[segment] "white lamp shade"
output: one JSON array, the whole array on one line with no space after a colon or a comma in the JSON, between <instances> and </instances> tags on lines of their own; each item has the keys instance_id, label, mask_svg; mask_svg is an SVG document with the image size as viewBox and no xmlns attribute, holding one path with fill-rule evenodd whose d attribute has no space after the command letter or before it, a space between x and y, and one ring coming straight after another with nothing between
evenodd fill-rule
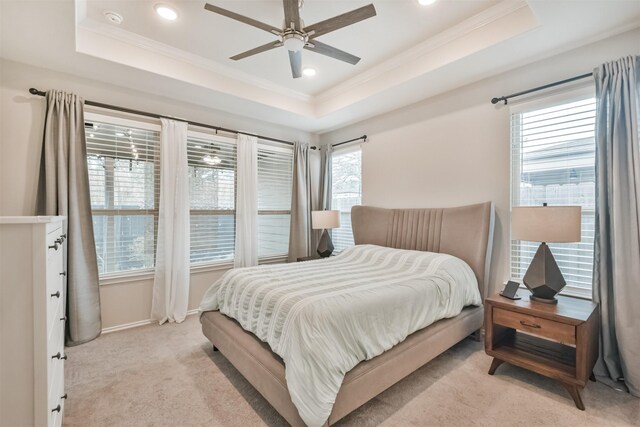
<instances>
[{"instance_id":1,"label":"white lamp shade","mask_svg":"<svg viewBox=\"0 0 640 427\"><path fill-rule=\"evenodd\" d=\"M312 229L329 229L336 228L340 227L340 218L338 210L328 210L324 211L312 211Z\"/></svg>"},{"instance_id":2,"label":"white lamp shade","mask_svg":"<svg viewBox=\"0 0 640 427\"><path fill-rule=\"evenodd\" d=\"M558 243L579 242L581 239L581 206L528 206L526 207L512 207L511 225L512 239L536 242Z\"/></svg>"}]
</instances>

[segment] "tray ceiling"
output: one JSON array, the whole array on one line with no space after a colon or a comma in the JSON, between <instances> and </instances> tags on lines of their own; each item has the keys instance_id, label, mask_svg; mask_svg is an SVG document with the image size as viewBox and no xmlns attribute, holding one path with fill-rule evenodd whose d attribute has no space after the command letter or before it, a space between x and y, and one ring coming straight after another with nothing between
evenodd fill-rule
<instances>
[{"instance_id":1,"label":"tray ceiling","mask_svg":"<svg viewBox=\"0 0 640 427\"><path fill-rule=\"evenodd\" d=\"M205 0L157 0L177 8L179 16L175 22L163 21L154 11L155 1L131 0L1 0L2 38L0 55L5 58L73 74L208 107L277 123L312 132L323 132L397 108L513 68L640 26L640 1L504 0L440 0L431 6L421 7L416 0L390 0L350 1L306 0L300 14L308 25L371 3L376 6L377 16L321 37L321 41L361 57L361 62L354 66L307 51L303 51L303 66L317 69L317 76L292 80L286 50L280 48L235 62L228 57L273 40L268 33L204 10ZM207 0L213 4L278 27L283 24L282 1ZM115 11L125 19L119 26L104 19L104 11Z\"/></svg>"}]
</instances>

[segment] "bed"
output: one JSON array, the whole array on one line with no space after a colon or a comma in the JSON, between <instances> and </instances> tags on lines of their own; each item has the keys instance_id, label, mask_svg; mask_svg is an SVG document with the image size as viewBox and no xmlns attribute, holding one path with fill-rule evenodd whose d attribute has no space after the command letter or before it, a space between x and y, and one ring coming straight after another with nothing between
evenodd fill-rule
<instances>
[{"instance_id":1,"label":"bed","mask_svg":"<svg viewBox=\"0 0 640 427\"><path fill-rule=\"evenodd\" d=\"M346 251L334 260L310 261L305 268L310 273L330 269L339 275L341 262L348 267L347 258L379 264L381 259L401 260L415 267L412 274L419 274L422 270L415 266L426 266L424 270L434 271L441 266L454 266L453 271L467 272L473 280L474 291L478 296L470 300L476 305L460 306L454 317L446 317L418 330L412 330L398 342L386 343L383 351L373 345L373 357L364 357L341 377L329 408L324 407L327 417L323 425L331 425L466 337L478 333L483 323L483 311L481 303L486 294L492 243L494 210L491 202L461 207L433 209L391 209L357 206L352 209L352 226L356 247ZM291 365L285 371L285 364L279 354L288 357L289 352L282 349L279 342L273 340L273 325L263 331L257 323L265 314L229 317L219 311L207 311L207 307L215 306L203 300L202 327L203 333L214 345L292 426L319 425L301 406L300 387L293 383ZM239 271L235 281L246 280L259 272L267 282L277 274L290 274L289 281L295 272L285 271L281 268ZM237 305L246 305L257 298L241 288L228 288L227 299ZM304 379L310 384L317 384L324 399L324 384L317 381L318 372L307 372L310 379ZM299 341L296 334L292 334L296 343L286 348L309 347L306 343ZM453 287L438 278L439 292ZM272 324L286 330L288 326L273 320ZM306 386L303 391L315 392L315 388ZM416 291L410 286L402 286L409 292ZM335 287L343 286L340 280L335 280ZM214 298L219 298L220 288L219 284ZM318 332L310 320L313 335ZM315 348L321 354L326 346ZM231 315L227 305L225 312ZM299 371L305 373L306 366ZM240 299L240 292L246 298ZM316 400L308 397L306 401Z\"/></svg>"}]
</instances>

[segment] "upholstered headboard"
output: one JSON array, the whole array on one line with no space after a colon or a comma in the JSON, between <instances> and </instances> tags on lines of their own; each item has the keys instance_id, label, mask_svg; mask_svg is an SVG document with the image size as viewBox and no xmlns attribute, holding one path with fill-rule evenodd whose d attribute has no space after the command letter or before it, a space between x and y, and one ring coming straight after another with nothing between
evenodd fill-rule
<instances>
[{"instance_id":1,"label":"upholstered headboard","mask_svg":"<svg viewBox=\"0 0 640 427\"><path fill-rule=\"evenodd\" d=\"M365 206L354 206L351 212L352 226L355 244L372 244L394 248L435 252L453 255L467 262L476 275L483 300L487 295L493 238L494 218L494 207L492 201L479 204L450 208L404 209L388 209Z\"/></svg>"}]
</instances>

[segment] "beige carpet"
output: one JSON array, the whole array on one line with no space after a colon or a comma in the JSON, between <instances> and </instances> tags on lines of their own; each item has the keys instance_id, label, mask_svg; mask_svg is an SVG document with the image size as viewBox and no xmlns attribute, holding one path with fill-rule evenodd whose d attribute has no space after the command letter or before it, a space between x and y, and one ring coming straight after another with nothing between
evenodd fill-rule
<instances>
[{"instance_id":1,"label":"beige carpet","mask_svg":"<svg viewBox=\"0 0 640 427\"><path fill-rule=\"evenodd\" d=\"M281 426L287 424L219 352L214 353L208 341L201 333L197 316L191 316L183 324L151 325L105 335L90 343L67 349L66 389L69 395L64 422L68 426ZM465 340L342 420L339 426L529 426L640 425L640 400L597 383L590 383L583 393L586 411L577 410L565 390L552 381L518 368L506 365L501 366L493 377L486 374L491 360L484 354L481 343Z\"/></svg>"}]
</instances>

